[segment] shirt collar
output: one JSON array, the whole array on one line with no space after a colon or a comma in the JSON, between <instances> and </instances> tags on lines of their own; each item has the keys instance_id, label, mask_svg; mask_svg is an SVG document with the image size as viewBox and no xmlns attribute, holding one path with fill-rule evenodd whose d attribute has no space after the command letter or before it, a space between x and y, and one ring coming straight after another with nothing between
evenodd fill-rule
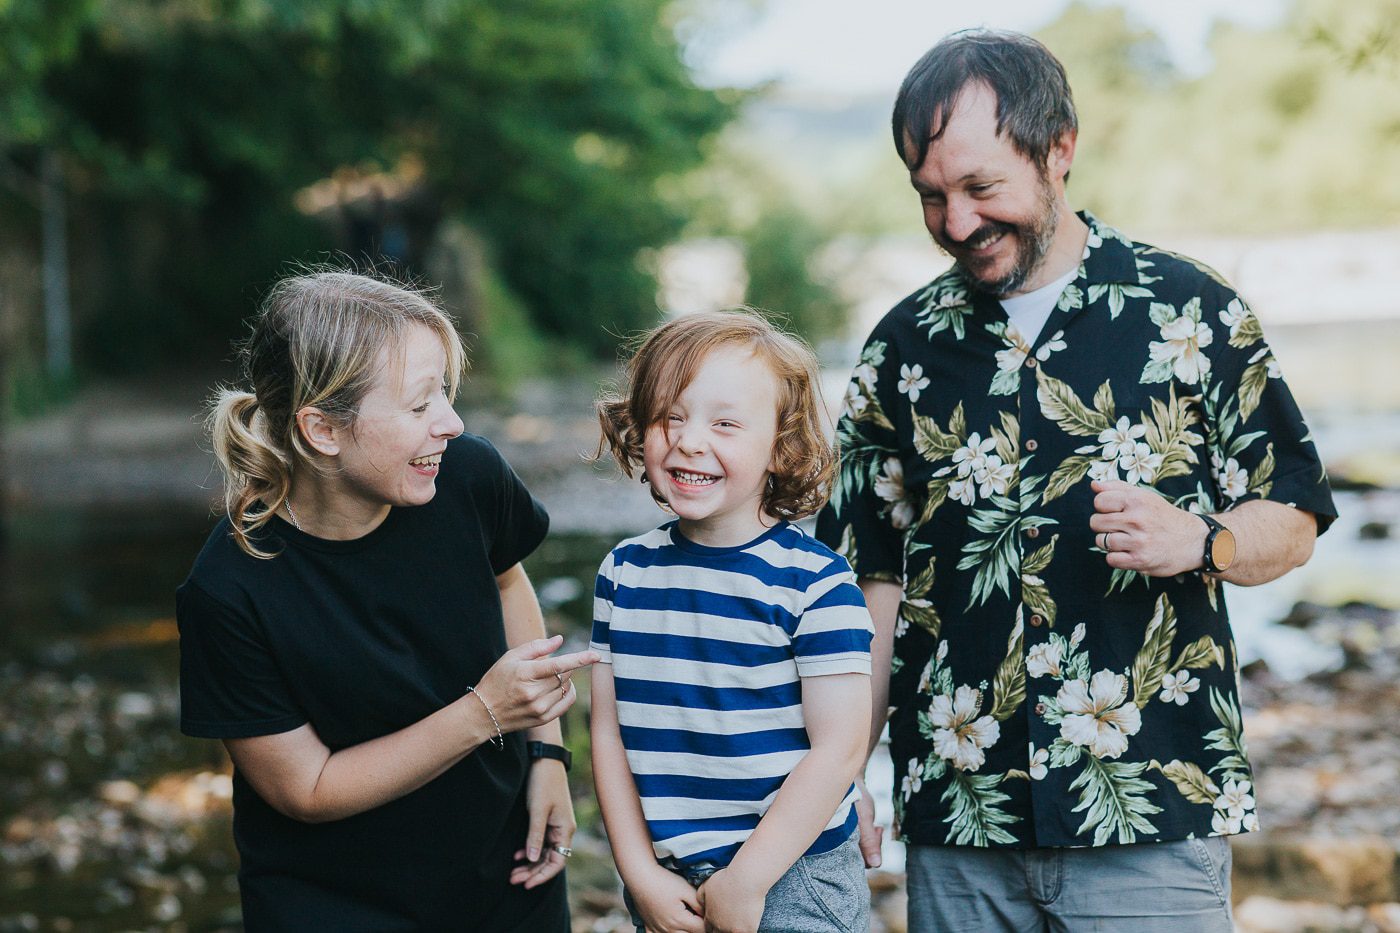
<instances>
[{"instance_id":1,"label":"shirt collar","mask_svg":"<svg viewBox=\"0 0 1400 933\"><path fill-rule=\"evenodd\" d=\"M1088 211L1079 211L1078 215L1090 228L1083 261L1084 278L1091 284L1139 284L1139 273L1134 252L1130 241L1115 229L1103 223Z\"/></svg>"}]
</instances>

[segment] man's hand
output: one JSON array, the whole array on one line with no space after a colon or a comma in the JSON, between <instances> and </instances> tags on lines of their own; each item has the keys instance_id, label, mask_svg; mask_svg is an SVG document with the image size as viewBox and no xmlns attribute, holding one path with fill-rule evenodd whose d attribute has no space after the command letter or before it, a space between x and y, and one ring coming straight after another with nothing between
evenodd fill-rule
<instances>
[{"instance_id":1,"label":"man's hand","mask_svg":"<svg viewBox=\"0 0 1400 933\"><path fill-rule=\"evenodd\" d=\"M867 869L879 868L882 862L881 849L884 827L876 823L873 800L866 786L864 776L858 776L855 781L859 797L855 804L859 822L859 845Z\"/></svg>"},{"instance_id":2,"label":"man's hand","mask_svg":"<svg viewBox=\"0 0 1400 933\"><path fill-rule=\"evenodd\" d=\"M649 872L641 882L628 884L628 888L647 933L704 933L705 925L702 916L702 902L696 891L686 880L656 864L655 871Z\"/></svg>"},{"instance_id":3,"label":"man's hand","mask_svg":"<svg viewBox=\"0 0 1400 933\"><path fill-rule=\"evenodd\" d=\"M1111 568L1139 571L1153 577L1166 577L1201 569L1207 526L1198 516L1174 506L1150 489L1114 480L1093 482L1095 513L1089 521L1097 546L1107 551L1106 560Z\"/></svg>"},{"instance_id":4,"label":"man's hand","mask_svg":"<svg viewBox=\"0 0 1400 933\"><path fill-rule=\"evenodd\" d=\"M727 869L721 869L704 882L697 892L704 916L704 933L756 933L763 915L767 891L756 888L741 876Z\"/></svg>"}]
</instances>

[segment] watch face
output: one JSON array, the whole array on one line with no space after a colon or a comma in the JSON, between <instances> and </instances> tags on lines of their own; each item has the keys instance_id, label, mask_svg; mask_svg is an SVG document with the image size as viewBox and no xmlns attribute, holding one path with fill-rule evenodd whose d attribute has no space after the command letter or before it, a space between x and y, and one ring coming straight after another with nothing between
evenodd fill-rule
<instances>
[{"instance_id":1,"label":"watch face","mask_svg":"<svg viewBox=\"0 0 1400 933\"><path fill-rule=\"evenodd\" d=\"M1216 534L1212 543L1212 561L1217 568L1222 571L1228 569L1235 559L1236 551L1236 542L1232 532L1226 528L1221 528Z\"/></svg>"}]
</instances>

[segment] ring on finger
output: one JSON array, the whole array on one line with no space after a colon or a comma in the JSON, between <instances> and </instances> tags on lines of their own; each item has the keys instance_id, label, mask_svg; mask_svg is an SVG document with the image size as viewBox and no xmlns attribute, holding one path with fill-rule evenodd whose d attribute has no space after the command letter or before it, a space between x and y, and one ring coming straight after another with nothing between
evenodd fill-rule
<instances>
[{"instance_id":1,"label":"ring on finger","mask_svg":"<svg viewBox=\"0 0 1400 933\"><path fill-rule=\"evenodd\" d=\"M561 690L567 692L567 686L563 680L559 672L555 672L554 676L555 676Z\"/></svg>"},{"instance_id":2,"label":"ring on finger","mask_svg":"<svg viewBox=\"0 0 1400 933\"><path fill-rule=\"evenodd\" d=\"M573 853L572 847L556 844L551 849L566 859L570 857Z\"/></svg>"}]
</instances>

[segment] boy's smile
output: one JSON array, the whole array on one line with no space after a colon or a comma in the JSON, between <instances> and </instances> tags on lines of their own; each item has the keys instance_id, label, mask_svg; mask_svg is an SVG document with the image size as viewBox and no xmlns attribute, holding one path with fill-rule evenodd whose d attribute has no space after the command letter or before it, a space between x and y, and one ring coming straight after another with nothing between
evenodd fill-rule
<instances>
[{"instance_id":1,"label":"boy's smile","mask_svg":"<svg viewBox=\"0 0 1400 933\"><path fill-rule=\"evenodd\" d=\"M769 367L746 346L736 344L717 348L704 359L693 379L678 398L665 423L654 425L647 431L644 448L646 476L679 518L680 531L696 543L712 546L742 545L762 533L773 521L761 512L777 429L778 384Z\"/></svg>"}]
</instances>

